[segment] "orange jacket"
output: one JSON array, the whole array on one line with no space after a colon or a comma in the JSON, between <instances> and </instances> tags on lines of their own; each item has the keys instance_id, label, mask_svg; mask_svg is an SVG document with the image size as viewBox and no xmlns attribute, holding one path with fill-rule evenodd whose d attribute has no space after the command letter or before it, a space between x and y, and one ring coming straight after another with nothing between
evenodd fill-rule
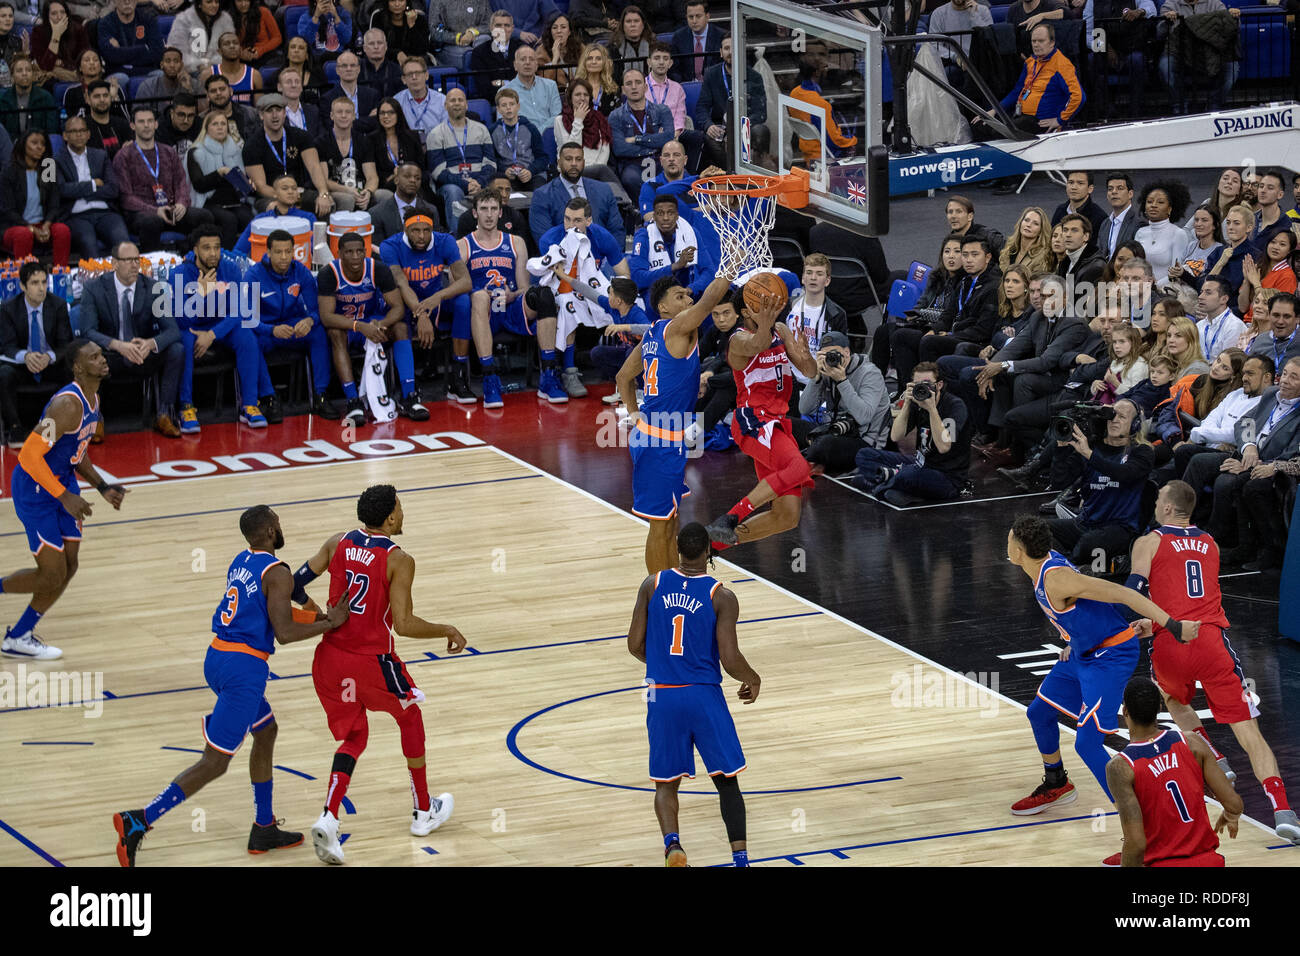
<instances>
[{"instance_id":1,"label":"orange jacket","mask_svg":"<svg viewBox=\"0 0 1300 956\"><path fill-rule=\"evenodd\" d=\"M842 149L855 147L858 141L856 136L846 136L840 129L833 117L831 103L822 96L819 91L810 90L801 85L792 90L791 97L822 109L826 118L826 137L833 145ZM805 159L809 163L822 159L819 140L799 138L798 147ZM820 118L812 114L791 109L790 115L795 119L810 123L815 127L819 126Z\"/></svg>"}]
</instances>

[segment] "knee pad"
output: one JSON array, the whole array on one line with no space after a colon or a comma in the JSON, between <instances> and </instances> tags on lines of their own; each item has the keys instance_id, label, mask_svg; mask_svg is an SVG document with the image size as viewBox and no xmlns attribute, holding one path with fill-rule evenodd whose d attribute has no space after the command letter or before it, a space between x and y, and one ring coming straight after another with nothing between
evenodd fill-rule
<instances>
[{"instance_id":1,"label":"knee pad","mask_svg":"<svg viewBox=\"0 0 1300 956\"><path fill-rule=\"evenodd\" d=\"M551 289L540 286L531 286L525 293L524 298L525 304L536 314L539 319L554 318L558 316L558 307L554 293Z\"/></svg>"}]
</instances>

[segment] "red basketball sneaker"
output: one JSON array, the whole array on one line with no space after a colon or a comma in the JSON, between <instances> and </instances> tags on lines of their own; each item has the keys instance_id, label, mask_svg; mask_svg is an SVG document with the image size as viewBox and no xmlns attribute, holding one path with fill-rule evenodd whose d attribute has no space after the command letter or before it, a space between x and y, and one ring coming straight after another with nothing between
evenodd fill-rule
<instances>
[{"instance_id":1,"label":"red basketball sneaker","mask_svg":"<svg viewBox=\"0 0 1300 956\"><path fill-rule=\"evenodd\" d=\"M1053 805L1064 805L1077 801L1077 791L1073 784L1066 779L1061 785L1050 785L1045 774L1042 783L1027 797L1013 804L1011 811L1013 815L1031 815L1036 814Z\"/></svg>"}]
</instances>

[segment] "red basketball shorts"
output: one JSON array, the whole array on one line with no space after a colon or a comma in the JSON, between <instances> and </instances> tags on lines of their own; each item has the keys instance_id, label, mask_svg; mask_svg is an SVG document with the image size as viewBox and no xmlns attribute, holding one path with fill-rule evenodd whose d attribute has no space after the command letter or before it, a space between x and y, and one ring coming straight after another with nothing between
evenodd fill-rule
<instances>
[{"instance_id":1,"label":"red basketball shorts","mask_svg":"<svg viewBox=\"0 0 1300 956\"><path fill-rule=\"evenodd\" d=\"M792 426L788 417L760 422L751 418L753 429L741 428L742 410L738 409L732 425L732 435L741 450L753 460L758 479L767 481L778 497L788 495L800 495L805 487L810 488L814 485L809 464L800 451L792 433Z\"/></svg>"},{"instance_id":2,"label":"red basketball shorts","mask_svg":"<svg viewBox=\"0 0 1300 956\"><path fill-rule=\"evenodd\" d=\"M1225 725L1259 717L1259 712L1250 695L1240 663L1228 640L1226 631L1213 624L1201 624L1197 638L1187 644L1180 644L1170 633L1162 631L1154 638L1151 655L1151 668L1153 677L1165 693L1186 706L1193 700L1198 680L1204 690L1212 713L1216 721Z\"/></svg>"},{"instance_id":3,"label":"red basketball shorts","mask_svg":"<svg viewBox=\"0 0 1300 956\"><path fill-rule=\"evenodd\" d=\"M415 687L403 662L395 655L352 654L322 643L317 646L313 661L312 674L316 692L325 712L332 736L339 741L345 739L356 722L367 711L386 712L399 719L406 709L423 699L423 694Z\"/></svg>"},{"instance_id":4,"label":"red basketball shorts","mask_svg":"<svg viewBox=\"0 0 1300 956\"><path fill-rule=\"evenodd\" d=\"M1225 867L1225 858L1214 850L1191 856L1192 857L1173 858L1152 862L1146 865L1153 867Z\"/></svg>"}]
</instances>

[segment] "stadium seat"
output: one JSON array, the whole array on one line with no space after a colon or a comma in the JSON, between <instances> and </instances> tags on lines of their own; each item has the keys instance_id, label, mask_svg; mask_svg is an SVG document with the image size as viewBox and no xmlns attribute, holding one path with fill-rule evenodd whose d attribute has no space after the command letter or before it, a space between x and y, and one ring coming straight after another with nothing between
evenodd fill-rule
<instances>
[{"instance_id":1,"label":"stadium seat","mask_svg":"<svg viewBox=\"0 0 1300 956\"><path fill-rule=\"evenodd\" d=\"M542 132L542 139L543 149L552 167L557 163L557 146L553 124L545 128Z\"/></svg>"},{"instance_id":2,"label":"stadium seat","mask_svg":"<svg viewBox=\"0 0 1300 956\"><path fill-rule=\"evenodd\" d=\"M886 314L890 317L898 319L903 317L907 312L914 308L922 293L922 288L906 280L896 280L893 285L886 306Z\"/></svg>"},{"instance_id":3,"label":"stadium seat","mask_svg":"<svg viewBox=\"0 0 1300 956\"><path fill-rule=\"evenodd\" d=\"M494 121L492 107L489 100L476 98L468 101L468 111L478 117L479 121L486 125L490 126Z\"/></svg>"},{"instance_id":4,"label":"stadium seat","mask_svg":"<svg viewBox=\"0 0 1300 956\"><path fill-rule=\"evenodd\" d=\"M428 83L430 88L435 89L441 92L445 92L443 88L446 78L455 76L459 71L452 67L432 67L429 71L429 79Z\"/></svg>"},{"instance_id":5,"label":"stadium seat","mask_svg":"<svg viewBox=\"0 0 1300 956\"><path fill-rule=\"evenodd\" d=\"M328 83L332 85L337 83L337 68L335 60L328 60L324 66L324 75Z\"/></svg>"},{"instance_id":6,"label":"stadium seat","mask_svg":"<svg viewBox=\"0 0 1300 956\"><path fill-rule=\"evenodd\" d=\"M804 250L797 240L793 238L769 235L768 240L769 247L772 253L774 267L786 269L792 272L797 276L801 274L804 256Z\"/></svg>"},{"instance_id":7,"label":"stadium seat","mask_svg":"<svg viewBox=\"0 0 1300 956\"><path fill-rule=\"evenodd\" d=\"M56 104L61 108L68 90L80 84L74 83L56 83L54 87L54 97Z\"/></svg>"},{"instance_id":8,"label":"stadium seat","mask_svg":"<svg viewBox=\"0 0 1300 956\"><path fill-rule=\"evenodd\" d=\"M297 34L298 21L308 12L306 6L290 6L285 11L285 27L286 43L288 38Z\"/></svg>"},{"instance_id":9,"label":"stadium seat","mask_svg":"<svg viewBox=\"0 0 1300 956\"><path fill-rule=\"evenodd\" d=\"M165 44L175 17L174 15L159 15L157 19L158 28L162 39Z\"/></svg>"},{"instance_id":10,"label":"stadium seat","mask_svg":"<svg viewBox=\"0 0 1300 956\"><path fill-rule=\"evenodd\" d=\"M989 7L993 23L1001 23L1006 22L1008 12L1010 8L1009 6L994 5Z\"/></svg>"},{"instance_id":11,"label":"stadium seat","mask_svg":"<svg viewBox=\"0 0 1300 956\"><path fill-rule=\"evenodd\" d=\"M1285 17L1276 14L1271 17L1242 17L1240 31L1243 54L1241 79L1280 79L1289 77L1291 72L1291 40Z\"/></svg>"},{"instance_id":12,"label":"stadium seat","mask_svg":"<svg viewBox=\"0 0 1300 956\"><path fill-rule=\"evenodd\" d=\"M258 70L262 78L264 86L264 90L274 90L274 82L278 73L281 68L275 67L263 67Z\"/></svg>"},{"instance_id":13,"label":"stadium seat","mask_svg":"<svg viewBox=\"0 0 1300 956\"><path fill-rule=\"evenodd\" d=\"M62 136L58 134L50 134L49 137L50 141L51 155L56 155L62 147L64 141Z\"/></svg>"},{"instance_id":14,"label":"stadium seat","mask_svg":"<svg viewBox=\"0 0 1300 956\"><path fill-rule=\"evenodd\" d=\"M919 287L923 288L931 270L930 266L919 261L913 261L909 266L906 276L906 280L916 284Z\"/></svg>"},{"instance_id":15,"label":"stadium seat","mask_svg":"<svg viewBox=\"0 0 1300 956\"><path fill-rule=\"evenodd\" d=\"M134 101L140 88L148 77L146 76L134 76L129 78L126 94L129 101Z\"/></svg>"},{"instance_id":16,"label":"stadium seat","mask_svg":"<svg viewBox=\"0 0 1300 956\"><path fill-rule=\"evenodd\" d=\"M702 81L694 80L682 84L684 95L684 102L686 115L693 116L695 108L699 98Z\"/></svg>"}]
</instances>

